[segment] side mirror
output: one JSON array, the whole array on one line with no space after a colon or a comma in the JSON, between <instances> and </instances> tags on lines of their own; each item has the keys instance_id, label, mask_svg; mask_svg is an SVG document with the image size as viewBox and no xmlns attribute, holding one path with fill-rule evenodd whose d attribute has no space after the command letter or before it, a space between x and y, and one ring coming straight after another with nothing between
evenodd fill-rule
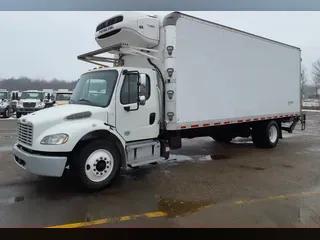
<instances>
[{"instance_id":1,"label":"side mirror","mask_svg":"<svg viewBox=\"0 0 320 240\"><path fill-rule=\"evenodd\" d=\"M146 95L145 97L146 91L146 85L147 79L146 74L141 74L139 75L138 92L138 102L139 100L138 104L142 106L145 105L146 101Z\"/></svg>"},{"instance_id":2,"label":"side mirror","mask_svg":"<svg viewBox=\"0 0 320 240\"><path fill-rule=\"evenodd\" d=\"M143 105L141 106L145 105L146 101L146 97L144 95L140 95L139 98L139 105Z\"/></svg>"},{"instance_id":3,"label":"side mirror","mask_svg":"<svg viewBox=\"0 0 320 240\"><path fill-rule=\"evenodd\" d=\"M143 87L146 87L146 83L147 79L146 74L140 74L139 81L139 85Z\"/></svg>"}]
</instances>

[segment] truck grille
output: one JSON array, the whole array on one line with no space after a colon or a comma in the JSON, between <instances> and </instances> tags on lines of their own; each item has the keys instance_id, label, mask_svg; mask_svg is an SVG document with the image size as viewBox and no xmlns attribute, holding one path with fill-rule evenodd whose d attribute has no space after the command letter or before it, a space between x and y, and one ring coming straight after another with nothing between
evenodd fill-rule
<instances>
[{"instance_id":1,"label":"truck grille","mask_svg":"<svg viewBox=\"0 0 320 240\"><path fill-rule=\"evenodd\" d=\"M36 103L31 103L25 102L24 104L23 102L23 107L27 107L25 108L31 107L35 107Z\"/></svg>"},{"instance_id":2,"label":"truck grille","mask_svg":"<svg viewBox=\"0 0 320 240\"><path fill-rule=\"evenodd\" d=\"M22 143L27 145L32 146L33 134L33 126L29 124L24 124L19 122L18 125L18 141Z\"/></svg>"}]
</instances>

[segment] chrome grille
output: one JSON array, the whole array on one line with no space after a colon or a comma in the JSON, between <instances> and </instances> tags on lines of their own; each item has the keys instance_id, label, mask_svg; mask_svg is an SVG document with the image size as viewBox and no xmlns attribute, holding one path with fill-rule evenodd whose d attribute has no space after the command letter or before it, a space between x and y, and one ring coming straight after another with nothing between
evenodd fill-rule
<instances>
[{"instance_id":1,"label":"chrome grille","mask_svg":"<svg viewBox=\"0 0 320 240\"><path fill-rule=\"evenodd\" d=\"M33 134L33 126L30 124L24 124L20 122L18 124L18 141L22 143L27 145L32 146Z\"/></svg>"},{"instance_id":2,"label":"chrome grille","mask_svg":"<svg viewBox=\"0 0 320 240\"><path fill-rule=\"evenodd\" d=\"M23 105L23 107L35 107L36 103L24 102Z\"/></svg>"}]
</instances>

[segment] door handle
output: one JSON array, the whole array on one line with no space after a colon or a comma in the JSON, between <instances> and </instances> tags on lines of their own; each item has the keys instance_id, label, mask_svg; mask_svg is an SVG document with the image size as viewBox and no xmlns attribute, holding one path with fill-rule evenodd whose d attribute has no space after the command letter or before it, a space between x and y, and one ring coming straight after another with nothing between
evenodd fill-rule
<instances>
[{"instance_id":1,"label":"door handle","mask_svg":"<svg viewBox=\"0 0 320 240\"><path fill-rule=\"evenodd\" d=\"M156 115L157 114L153 112L153 113L150 114L149 119L149 124L152 125L155 121Z\"/></svg>"}]
</instances>

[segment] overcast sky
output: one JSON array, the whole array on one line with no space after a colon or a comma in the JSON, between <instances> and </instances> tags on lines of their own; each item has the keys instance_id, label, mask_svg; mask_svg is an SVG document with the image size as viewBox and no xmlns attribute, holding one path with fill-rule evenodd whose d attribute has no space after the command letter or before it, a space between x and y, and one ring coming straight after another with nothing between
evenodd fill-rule
<instances>
[{"instance_id":1,"label":"overcast sky","mask_svg":"<svg viewBox=\"0 0 320 240\"><path fill-rule=\"evenodd\" d=\"M95 29L98 23L120 12L1 12L0 14L0 78L25 76L33 78L40 77L46 79L55 78L69 80L77 80L80 74L95 66L76 59L78 55L99 48L94 39ZM246 31L282 42L302 48L303 65L307 67L310 83L312 78L311 73L312 62L320 58L320 34L318 30L320 21L320 12L239 12L185 12L185 13L211 21ZM153 14L164 15L170 12L147 12Z\"/></svg>"}]
</instances>

